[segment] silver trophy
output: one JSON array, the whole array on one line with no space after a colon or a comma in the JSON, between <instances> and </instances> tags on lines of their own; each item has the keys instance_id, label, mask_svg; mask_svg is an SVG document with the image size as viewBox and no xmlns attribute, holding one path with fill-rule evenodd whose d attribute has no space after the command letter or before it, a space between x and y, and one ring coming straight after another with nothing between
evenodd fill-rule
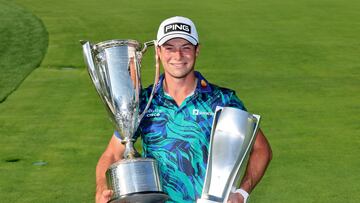
<instances>
[{"instance_id":1,"label":"silver trophy","mask_svg":"<svg viewBox=\"0 0 360 203\"><path fill-rule=\"evenodd\" d=\"M231 107L217 107L215 112L211 135L207 169L201 199L197 199L197 203L226 203L232 189L235 188L237 183L243 175L247 164L248 157L254 143L260 119L260 115L255 115L239 109Z\"/></svg>"},{"instance_id":2,"label":"silver trophy","mask_svg":"<svg viewBox=\"0 0 360 203\"><path fill-rule=\"evenodd\" d=\"M89 41L81 41L86 65L87 65L89 74L100 97L105 105L110 117L122 138L122 142L125 146L124 158L110 166L106 173L108 188L114 192L110 202L121 202L119 203L137 202L141 203L162 202L166 201L168 197L162 190L157 163L154 159L142 158L140 156L133 147L133 136L152 99L157 81L159 77L159 66L156 62L155 80L151 95L144 111L140 115L139 108L141 86L140 69L142 56L149 45L153 45L155 41L146 42L142 47L136 40L109 40L92 45Z\"/></svg>"}]
</instances>

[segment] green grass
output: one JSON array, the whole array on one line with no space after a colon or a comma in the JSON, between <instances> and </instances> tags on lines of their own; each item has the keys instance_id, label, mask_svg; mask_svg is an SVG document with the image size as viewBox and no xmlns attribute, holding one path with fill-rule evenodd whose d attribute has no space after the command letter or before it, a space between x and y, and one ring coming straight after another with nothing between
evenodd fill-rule
<instances>
[{"instance_id":1,"label":"green grass","mask_svg":"<svg viewBox=\"0 0 360 203\"><path fill-rule=\"evenodd\" d=\"M113 128L85 70L79 40L86 39L96 42L116 38L131 38L143 41L154 39L158 25L163 18L174 15L184 15L193 19L197 25L202 45L197 68L212 82L235 89L250 111L262 115L263 119L261 125L273 148L274 158L264 178L252 194L251 202L360 202L359 148L360 58L359 2L354 0L343 1L327 0L302 0L291 2L282 0L262 1L183 1L137 1L111 0L100 3L94 0L84 1L16 0L20 4L42 20L49 34L49 45L44 62L0 106L0 200L6 202L93 202L96 162L110 138ZM143 72L144 84L149 84L152 79L153 70L152 49L144 57ZM32 165L38 161L48 162L45 166ZM22 48L15 53L28 55ZM30 64L36 56L27 60ZM13 5L12 1L3 2ZM4 26L2 17L0 26ZM4 37L1 31L0 40Z\"/></svg>"},{"instance_id":2,"label":"green grass","mask_svg":"<svg viewBox=\"0 0 360 203\"><path fill-rule=\"evenodd\" d=\"M9 94L17 88L25 77L34 69L38 67L46 52L48 44L48 34L42 22L35 16L27 10L14 3L11 1L0 0L0 59L0 102L4 101Z\"/></svg>"},{"instance_id":3,"label":"green grass","mask_svg":"<svg viewBox=\"0 0 360 203\"><path fill-rule=\"evenodd\" d=\"M0 118L1 122L0 134L2 134L0 175L1 183L1 200L5 202L17 201L22 202L90 202L92 199L94 164L99 155L97 152L103 149L103 145L98 145L101 139L101 131L110 127L102 108L96 99L93 90L87 80L88 75L85 71L71 70L56 70L38 69L22 84L21 88L11 95L0 107L2 112ZM48 164L44 166L37 166L32 163L44 160ZM17 162L3 162L12 159L21 159Z\"/></svg>"}]
</instances>

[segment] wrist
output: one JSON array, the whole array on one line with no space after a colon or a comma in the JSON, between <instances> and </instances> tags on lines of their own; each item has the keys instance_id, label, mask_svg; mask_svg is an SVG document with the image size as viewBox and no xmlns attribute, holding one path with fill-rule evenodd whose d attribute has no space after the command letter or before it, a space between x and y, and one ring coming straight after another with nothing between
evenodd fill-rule
<instances>
[{"instance_id":1,"label":"wrist","mask_svg":"<svg viewBox=\"0 0 360 203\"><path fill-rule=\"evenodd\" d=\"M250 195L249 194L248 192L241 188L238 189L232 188L232 192L235 193L239 193L241 196L242 194L242 196L244 200L244 201L242 202L247 203L248 200Z\"/></svg>"}]
</instances>

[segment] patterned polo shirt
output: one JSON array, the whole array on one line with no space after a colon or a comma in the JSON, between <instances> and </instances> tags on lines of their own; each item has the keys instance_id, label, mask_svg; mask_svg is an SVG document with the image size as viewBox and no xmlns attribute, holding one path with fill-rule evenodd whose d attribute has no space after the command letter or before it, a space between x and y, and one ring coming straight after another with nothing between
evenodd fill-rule
<instances>
[{"instance_id":1,"label":"patterned polo shirt","mask_svg":"<svg viewBox=\"0 0 360 203\"><path fill-rule=\"evenodd\" d=\"M164 192L168 194L170 198L167 202L176 202L180 203L195 202L201 196L206 170L207 163L209 142L214 112L217 106L226 106L235 107L246 110L243 104L238 98L233 90L219 87L209 83L199 72L195 72L197 80L197 85L193 94L188 96L179 107L173 98L165 93L163 89L163 85L164 75L161 76L156 88L155 94L150 106L141 122L135 137L135 139L141 136L143 149L143 156L156 159L159 165L161 179ZM144 109L151 92L152 86L143 90L142 95L143 100L140 109ZM118 132L114 133L119 137Z\"/></svg>"}]
</instances>

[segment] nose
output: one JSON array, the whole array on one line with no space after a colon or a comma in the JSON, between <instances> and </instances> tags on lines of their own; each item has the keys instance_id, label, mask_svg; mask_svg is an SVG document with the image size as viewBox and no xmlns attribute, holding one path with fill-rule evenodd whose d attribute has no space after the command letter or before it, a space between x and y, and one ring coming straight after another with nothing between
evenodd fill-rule
<instances>
[{"instance_id":1,"label":"nose","mask_svg":"<svg viewBox=\"0 0 360 203\"><path fill-rule=\"evenodd\" d=\"M173 58L177 60L180 60L182 58L183 54L181 50L182 49L176 49L173 53Z\"/></svg>"}]
</instances>

